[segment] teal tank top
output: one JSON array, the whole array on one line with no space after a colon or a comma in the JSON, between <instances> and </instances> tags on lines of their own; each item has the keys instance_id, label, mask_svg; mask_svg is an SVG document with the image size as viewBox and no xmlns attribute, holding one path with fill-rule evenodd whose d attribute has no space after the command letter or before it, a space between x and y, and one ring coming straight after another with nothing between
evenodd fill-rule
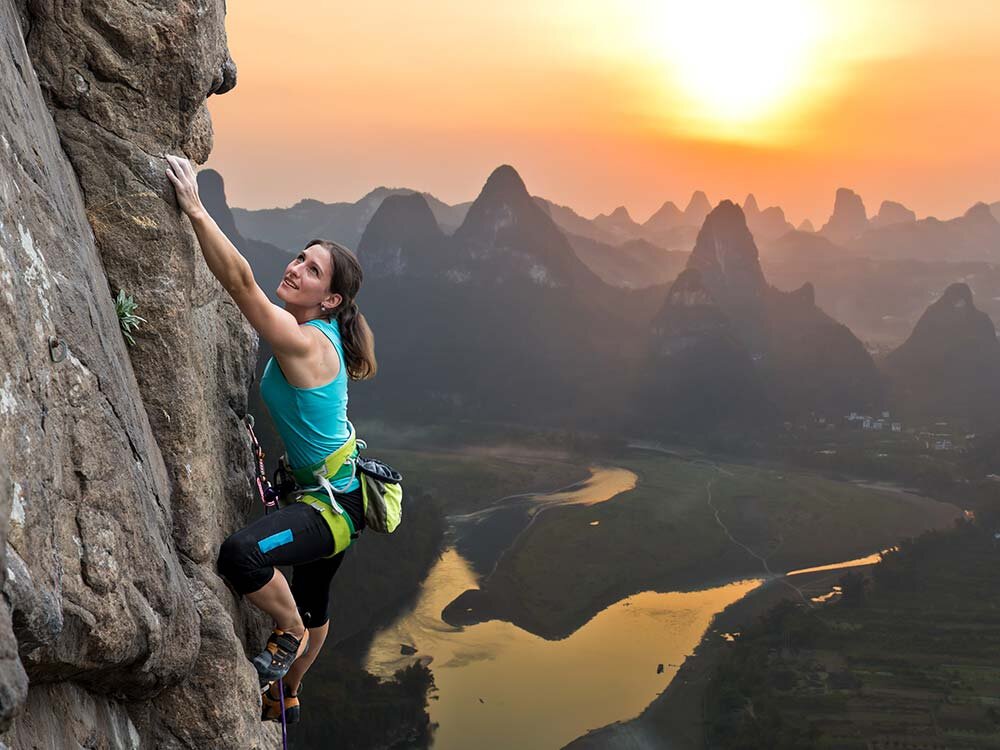
<instances>
[{"instance_id":1,"label":"teal tank top","mask_svg":"<svg viewBox=\"0 0 1000 750\"><path fill-rule=\"evenodd\" d=\"M347 413L348 396L347 385L348 380L338 322L316 319L303 324L318 328L334 346L341 363L338 376L325 385L313 388L299 388L289 384L274 356L268 361L260 382L261 396L283 441L288 459L294 469L309 466L322 460L346 442L350 434ZM359 482L354 476L332 486L339 492L350 492L359 487Z\"/></svg>"}]
</instances>

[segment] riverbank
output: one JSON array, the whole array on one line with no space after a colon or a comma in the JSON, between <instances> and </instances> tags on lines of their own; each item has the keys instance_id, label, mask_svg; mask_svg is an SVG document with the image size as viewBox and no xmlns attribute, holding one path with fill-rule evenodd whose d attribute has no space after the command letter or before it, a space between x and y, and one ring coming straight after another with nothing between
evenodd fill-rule
<instances>
[{"instance_id":1,"label":"riverbank","mask_svg":"<svg viewBox=\"0 0 1000 750\"><path fill-rule=\"evenodd\" d=\"M699 456L664 455L635 450L607 459L639 476L638 487L594 508L560 507L543 513L500 560L492 576L447 607L446 622L466 625L498 617L548 639L564 638L604 608L637 591L691 591L706 587L708 582L760 576L863 556L929 529L950 527L962 513L957 507L909 493L873 489L793 471L742 464L724 464Z\"/></svg>"},{"instance_id":2,"label":"riverbank","mask_svg":"<svg viewBox=\"0 0 1000 750\"><path fill-rule=\"evenodd\" d=\"M740 630L747 623L753 622L782 601L801 601L826 594L845 572L839 569L772 579L716 615L693 653L687 657L666 689L637 717L595 729L565 746L562 750L703 750L705 743L703 719L703 702L706 685L733 644L723 636ZM851 568L856 571L868 571L871 565Z\"/></svg>"}]
</instances>

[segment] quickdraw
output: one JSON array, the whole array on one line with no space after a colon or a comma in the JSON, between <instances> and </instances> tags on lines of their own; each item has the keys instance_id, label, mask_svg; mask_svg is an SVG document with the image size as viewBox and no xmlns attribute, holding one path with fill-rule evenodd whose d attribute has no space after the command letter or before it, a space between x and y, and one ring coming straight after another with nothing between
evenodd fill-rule
<instances>
[{"instance_id":1,"label":"quickdraw","mask_svg":"<svg viewBox=\"0 0 1000 750\"><path fill-rule=\"evenodd\" d=\"M252 415L247 414L244 421L248 431L255 462L255 480L262 501L265 507L265 514L269 513L273 510L277 509L279 494L267 477L264 461L264 453L254 431L254 419Z\"/></svg>"}]
</instances>

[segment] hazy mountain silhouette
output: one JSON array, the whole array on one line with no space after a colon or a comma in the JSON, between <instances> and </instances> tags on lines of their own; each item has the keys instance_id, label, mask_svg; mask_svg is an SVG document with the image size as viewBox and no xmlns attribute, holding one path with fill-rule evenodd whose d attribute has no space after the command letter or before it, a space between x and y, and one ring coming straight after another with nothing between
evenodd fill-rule
<instances>
[{"instance_id":1,"label":"hazy mountain silhouette","mask_svg":"<svg viewBox=\"0 0 1000 750\"><path fill-rule=\"evenodd\" d=\"M688 252L667 250L644 239L630 240L616 246L608 243L566 232L567 239L577 256L606 283L614 286L635 289L666 283L675 279L687 262Z\"/></svg>"},{"instance_id":2,"label":"hazy mountain silhouette","mask_svg":"<svg viewBox=\"0 0 1000 750\"><path fill-rule=\"evenodd\" d=\"M852 255L847 249L834 243L823 235L806 231L794 230L761 245L761 260L769 264L786 263L802 264L803 271L808 272L811 264L822 264L828 261L842 260Z\"/></svg>"},{"instance_id":3,"label":"hazy mountain silhouette","mask_svg":"<svg viewBox=\"0 0 1000 750\"><path fill-rule=\"evenodd\" d=\"M1000 262L1000 225L986 203L977 203L962 216L950 220L942 221L932 217L916 221L904 222L869 230L848 245L853 253L873 258L909 259L927 261L977 261Z\"/></svg>"},{"instance_id":4,"label":"hazy mountain silhouette","mask_svg":"<svg viewBox=\"0 0 1000 750\"><path fill-rule=\"evenodd\" d=\"M703 191L697 190L692 195L684 211L685 225L692 226L700 227L712 209L712 205Z\"/></svg>"},{"instance_id":5,"label":"hazy mountain silhouette","mask_svg":"<svg viewBox=\"0 0 1000 750\"><path fill-rule=\"evenodd\" d=\"M424 275L441 271L448 261L444 254L446 250L445 235L439 226L424 195L416 193L390 195L383 200L369 222L358 244L358 257L363 260L363 266L367 277L405 276Z\"/></svg>"},{"instance_id":6,"label":"hazy mountain silhouette","mask_svg":"<svg viewBox=\"0 0 1000 750\"><path fill-rule=\"evenodd\" d=\"M814 410L830 413L875 405L881 397L881 384L873 362L861 343L847 328L831 318L815 305L813 286L807 283L794 292L782 292L769 285L762 272L756 247L740 207L723 200L707 217L688 262L688 269L698 269L700 283L728 320L730 327L751 359L772 403L785 414ZM671 312L668 305L660 315L660 325L670 328L662 319Z\"/></svg>"},{"instance_id":7,"label":"hazy mountain silhouette","mask_svg":"<svg viewBox=\"0 0 1000 750\"><path fill-rule=\"evenodd\" d=\"M777 206L769 207L761 211L752 192L746 198L743 205L743 210L747 225L756 242L765 242L779 237L794 229L793 225L786 220L783 209Z\"/></svg>"},{"instance_id":8,"label":"hazy mountain silhouette","mask_svg":"<svg viewBox=\"0 0 1000 750\"><path fill-rule=\"evenodd\" d=\"M820 229L820 233L835 243L840 244L845 244L853 240L868 228L868 220L862 199L850 189L844 188L837 188L833 212L825 225Z\"/></svg>"},{"instance_id":9,"label":"hazy mountain silhouette","mask_svg":"<svg viewBox=\"0 0 1000 750\"><path fill-rule=\"evenodd\" d=\"M630 241L641 240L667 251L690 252L704 217L711 208L703 192L698 191L692 197L687 214L683 212L672 202L668 201L643 224L635 222L624 207L620 207L610 214L600 214L592 220L584 218L568 207L558 205L536 196L535 200L544 208L560 229L570 236L588 239L611 246L618 246ZM593 251L593 246L586 245L586 251Z\"/></svg>"},{"instance_id":10,"label":"hazy mountain silhouette","mask_svg":"<svg viewBox=\"0 0 1000 750\"><path fill-rule=\"evenodd\" d=\"M670 230L684 225L684 214L673 201L666 201L642 226L644 231L649 232L661 232Z\"/></svg>"},{"instance_id":11,"label":"hazy mountain silhouette","mask_svg":"<svg viewBox=\"0 0 1000 750\"><path fill-rule=\"evenodd\" d=\"M368 280L358 301L376 331L382 368L376 383L357 384L351 395L369 412L417 416L429 406L444 418L480 418L553 424L604 425L659 414L672 424L695 429L737 421L750 428L774 417L817 411L831 414L874 407L882 402L878 373L859 339L816 306L816 296L853 294L846 309L828 308L839 317L877 321L904 296L911 305L943 271L928 268L915 287L892 291L909 283L905 267L854 257L821 234L790 232L764 245L768 277L742 209L727 200L711 211L696 234L689 254L671 252L641 238L613 244L562 232L552 214L607 237L609 233L568 209L531 196L515 169L505 165L494 171L452 235L442 231L425 196L406 191L392 195L369 194L378 203L357 246ZM635 225L624 210L605 218L622 226ZM772 273L793 292L782 292L768 283ZM653 285L632 291L614 286L638 282ZM705 195L694 195L689 208L696 214ZM665 227L676 206L661 209ZM900 229L902 222L869 233ZM728 404L713 414L711 403Z\"/></svg>"},{"instance_id":12,"label":"hazy mountain silhouette","mask_svg":"<svg viewBox=\"0 0 1000 750\"><path fill-rule=\"evenodd\" d=\"M515 169L505 165L494 170L453 236L434 233L420 195L385 201L359 243L359 260L375 282L364 287L362 307L376 332L381 370L375 383L356 386L352 394L369 412L415 416L433 409L440 417L493 419L527 423L558 423L568 419L577 425L611 419L620 423L625 404L623 392L608 393L607 384L621 379L624 362L637 360L638 323L627 320L633 309L624 299L627 293L604 284L577 256L545 210L529 194ZM634 305L649 306L648 297L637 297Z\"/></svg>"},{"instance_id":13,"label":"hazy mountain silhouette","mask_svg":"<svg viewBox=\"0 0 1000 750\"><path fill-rule=\"evenodd\" d=\"M899 203L894 201L884 200L880 206L878 214L871 219L868 226L873 229L889 226L895 224L906 223L916 221L916 213Z\"/></svg>"},{"instance_id":14,"label":"hazy mountain silhouette","mask_svg":"<svg viewBox=\"0 0 1000 750\"><path fill-rule=\"evenodd\" d=\"M808 219L804 219L797 228L797 231L811 233L816 232L813 223Z\"/></svg>"},{"instance_id":15,"label":"hazy mountain silhouette","mask_svg":"<svg viewBox=\"0 0 1000 750\"><path fill-rule=\"evenodd\" d=\"M594 224L624 241L638 237L643 227L632 219L626 207L620 205L610 214L600 214L592 220Z\"/></svg>"},{"instance_id":16,"label":"hazy mountain silhouette","mask_svg":"<svg viewBox=\"0 0 1000 750\"><path fill-rule=\"evenodd\" d=\"M462 249L457 255L457 272L491 277L496 281L514 277L529 279L536 285L547 287L567 286L577 283L592 285L602 283L574 254L565 236L531 197L517 172L510 166L502 165L491 174L480 194L470 207L465 220L454 234L455 244Z\"/></svg>"},{"instance_id":17,"label":"hazy mountain silhouette","mask_svg":"<svg viewBox=\"0 0 1000 750\"><path fill-rule=\"evenodd\" d=\"M1000 346L992 319L974 306L971 289L965 283L955 283L948 286L939 299L929 306L906 341L885 358L883 368L889 380L892 407L905 418L932 422L958 417L984 429L995 427L1000 417Z\"/></svg>"},{"instance_id":18,"label":"hazy mountain silhouette","mask_svg":"<svg viewBox=\"0 0 1000 750\"><path fill-rule=\"evenodd\" d=\"M355 250L366 226L382 202L391 195L403 195L417 192L409 189L380 187L373 190L356 202L325 203L310 199L301 200L292 207L255 210L235 208L232 211L236 224L245 236L257 238L288 250L299 251L308 240L315 238L331 239ZM459 226L469 205L468 203L450 206L429 194L423 194L443 231L450 232Z\"/></svg>"},{"instance_id":19,"label":"hazy mountain silhouette","mask_svg":"<svg viewBox=\"0 0 1000 750\"><path fill-rule=\"evenodd\" d=\"M692 249L699 229L711 207L703 192L698 191L692 197L684 213L671 201L666 201L641 227L638 233L639 237L667 250L688 252Z\"/></svg>"},{"instance_id":20,"label":"hazy mountain silhouette","mask_svg":"<svg viewBox=\"0 0 1000 750\"><path fill-rule=\"evenodd\" d=\"M732 321L715 300L703 282L700 270L687 267L672 284L661 309L651 324L648 359L637 387L637 401L645 407L636 411L635 420L650 431L657 422L673 429L745 428L755 424L762 426L775 421L776 413L759 378L753 361L732 325Z\"/></svg>"},{"instance_id":21,"label":"hazy mountain silhouette","mask_svg":"<svg viewBox=\"0 0 1000 750\"><path fill-rule=\"evenodd\" d=\"M611 246L617 246L633 240L643 240L664 250L689 252L693 246L697 231L703 218L697 223L689 223L685 215L669 200L643 224L635 222L624 207L620 207L610 214L601 214L591 220L581 216L572 209L536 196L535 200L544 208L559 228L568 235L589 239Z\"/></svg>"},{"instance_id":22,"label":"hazy mountain silhouette","mask_svg":"<svg viewBox=\"0 0 1000 750\"><path fill-rule=\"evenodd\" d=\"M817 305L848 327L860 338L879 347L896 347L906 339L931 300L936 299L947 284L965 279L975 291L980 307L995 319L1000 319L1000 264L981 262L958 262L873 259L855 255L818 235L795 232L760 248L762 266L769 282L779 289L792 290L811 280L815 284Z\"/></svg>"},{"instance_id":23,"label":"hazy mountain silhouette","mask_svg":"<svg viewBox=\"0 0 1000 750\"><path fill-rule=\"evenodd\" d=\"M760 267L757 248L740 207L728 200L723 200L706 218L698 235L696 243L688 262L688 267L700 269L703 281L710 293L725 306L759 305L759 298L767 285Z\"/></svg>"},{"instance_id":24,"label":"hazy mountain silhouette","mask_svg":"<svg viewBox=\"0 0 1000 750\"><path fill-rule=\"evenodd\" d=\"M617 241L616 235L595 225L593 221L578 214L571 208L554 203L538 196L534 196L534 200L542 207L558 227L568 233L606 243L613 244Z\"/></svg>"}]
</instances>

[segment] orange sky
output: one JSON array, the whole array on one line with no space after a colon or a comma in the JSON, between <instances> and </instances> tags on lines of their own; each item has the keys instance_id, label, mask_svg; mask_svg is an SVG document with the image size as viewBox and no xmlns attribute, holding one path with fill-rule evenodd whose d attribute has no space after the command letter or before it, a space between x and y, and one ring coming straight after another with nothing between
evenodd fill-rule
<instances>
[{"instance_id":1,"label":"orange sky","mask_svg":"<svg viewBox=\"0 0 1000 750\"><path fill-rule=\"evenodd\" d=\"M826 220L837 186L854 187L873 214L883 198L899 200L923 215L956 216L977 200L1000 201L1000 3L983 0L785 0L676 2L667 0L508 0L502 5L455 1L359 3L230 1L227 29L240 80L234 92L209 100L217 135L210 165L224 174L231 205L254 208L290 205L305 196L326 201L355 200L377 185L416 187L451 203L474 198L491 170L502 162L516 166L531 191L591 216L624 203L640 222L668 199L683 205L694 188L704 189L713 201L754 192L761 206L781 204L792 222Z\"/></svg>"}]
</instances>

